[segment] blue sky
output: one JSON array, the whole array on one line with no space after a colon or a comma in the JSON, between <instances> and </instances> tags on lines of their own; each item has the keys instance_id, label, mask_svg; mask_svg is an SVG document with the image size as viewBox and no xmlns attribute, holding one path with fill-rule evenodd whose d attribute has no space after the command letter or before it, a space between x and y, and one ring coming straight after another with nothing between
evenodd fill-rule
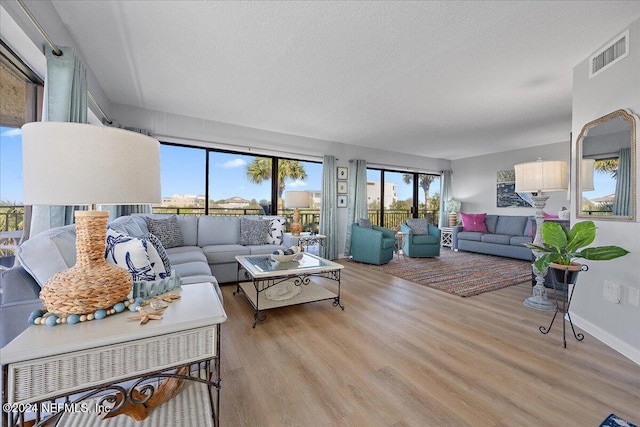
<instances>
[{"instance_id":1,"label":"blue sky","mask_svg":"<svg viewBox=\"0 0 640 427\"><path fill-rule=\"evenodd\" d=\"M253 160L254 156L231 153L210 152L210 198L214 200L227 199L236 196L249 200L259 201L263 199L270 200L271 185L269 181L258 184L248 182L246 178L246 167ZM170 197L174 194L205 194L205 150L163 145L161 151L162 197ZM321 190L322 167L320 163L303 162L308 178L303 181L286 180L286 190Z\"/></svg>"},{"instance_id":2,"label":"blue sky","mask_svg":"<svg viewBox=\"0 0 640 427\"><path fill-rule=\"evenodd\" d=\"M161 151L162 197L170 197L174 194L205 194L205 150L163 145ZM246 165L252 160L253 156L229 153L217 153L211 153L210 164L210 186L211 198L216 200L239 196L248 200L270 199L270 183L253 184L246 181ZM23 191L22 172L21 130L0 127L0 200L10 202L21 203ZM322 165L318 163L303 162L309 179L302 181L287 180L286 188L290 190L321 190ZM615 193L615 185L610 176L596 171L594 177L595 190L584 195L591 199ZM402 173L387 174L387 181L394 181L398 186L398 198L403 201L412 197L410 187L401 182ZM430 190L431 195L439 191L439 183L435 182ZM379 177L379 171L369 171L368 177Z\"/></svg>"},{"instance_id":3,"label":"blue sky","mask_svg":"<svg viewBox=\"0 0 640 427\"><path fill-rule=\"evenodd\" d=\"M0 127L0 200L15 203L21 203L23 191L22 168L21 129L15 129Z\"/></svg>"}]
</instances>

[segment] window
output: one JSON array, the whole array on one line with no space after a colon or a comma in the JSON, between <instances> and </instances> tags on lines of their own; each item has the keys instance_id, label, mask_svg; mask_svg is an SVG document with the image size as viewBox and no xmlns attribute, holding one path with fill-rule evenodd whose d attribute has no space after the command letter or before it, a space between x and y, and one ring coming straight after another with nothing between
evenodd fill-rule
<instances>
[{"instance_id":1,"label":"window","mask_svg":"<svg viewBox=\"0 0 640 427\"><path fill-rule=\"evenodd\" d=\"M267 157L260 157L248 155L215 151L209 151L209 215L241 215L250 214L254 215L264 213L261 203L271 200L271 187L272 159Z\"/></svg>"},{"instance_id":2,"label":"window","mask_svg":"<svg viewBox=\"0 0 640 427\"><path fill-rule=\"evenodd\" d=\"M266 156L257 156L240 153L165 143L161 143L161 170L162 204L153 208L154 213L170 213L190 215L251 215L274 214L292 217L294 211L285 209L282 202L284 194L287 190L303 190L309 192L310 206L301 212L301 222L307 231L318 231L321 200L322 170L322 163ZM273 180L274 174L279 179Z\"/></svg>"},{"instance_id":3,"label":"window","mask_svg":"<svg viewBox=\"0 0 640 427\"><path fill-rule=\"evenodd\" d=\"M440 176L436 175L375 169L367 169L367 192L368 214L369 218L373 224L389 228L397 229L406 219L412 217L427 218L430 223L437 225L439 217L440 189Z\"/></svg>"},{"instance_id":4,"label":"window","mask_svg":"<svg viewBox=\"0 0 640 427\"><path fill-rule=\"evenodd\" d=\"M6 233L24 229L23 225L25 209L22 203L23 197L22 166L22 151L21 126L26 123L38 120L42 105L43 82L0 40L0 233L5 233L5 236L12 235ZM0 244L7 245L15 244L19 238L13 237L8 238L0 235ZM11 256L10 250L0 250L0 257Z\"/></svg>"},{"instance_id":5,"label":"window","mask_svg":"<svg viewBox=\"0 0 640 427\"><path fill-rule=\"evenodd\" d=\"M162 201L161 206L154 206L154 213L171 213L193 215L200 215L205 214L206 205L205 190L205 179L206 149L164 144L160 145L161 168L161 179Z\"/></svg>"},{"instance_id":6,"label":"window","mask_svg":"<svg viewBox=\"0 0 640 427\"><path fill-rule=\"evenodd\" d=\"M425 174L417 174L418 179L417 186L418 196L417 217L422 218L427 218L431 224L438 225L439 219L440 197L441 180L439 175Z\"/></svg>"},{"instance_id":7,"label":"window","mask_svg":"<svg viewBox=\"0 0 640 427\"><path fill-rule=\"evenodd\" d=\"M277 191L278 209L277 213L291 219L294 211L293 209L286 209L282 201L287 191L304 191L308 192L309 198L309 207L299 209L300 218L299 221L303 226L303 231L319 231L320 211L322 200L322 163L304 161L289 159L278 159L278 186Z\"/></svg>"}]
</instances>

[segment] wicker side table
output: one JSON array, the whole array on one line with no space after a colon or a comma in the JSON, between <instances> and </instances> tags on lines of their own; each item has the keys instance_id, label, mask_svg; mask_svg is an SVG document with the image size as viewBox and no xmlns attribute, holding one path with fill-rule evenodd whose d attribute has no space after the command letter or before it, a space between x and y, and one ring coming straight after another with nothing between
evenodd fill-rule
<instances>
[{"instance_id":1,"label":"wicker side table","mask_svg":"<svg viewBox=\"0 0 640 427\"><path fill-rule=\"evenodd\" d=\"M205 425L218 426L219 414L220 366L220 325L227 317L211 283L200 283L186 286L173 291L183 297L168 306L161 320L155 320L143 325L126 319L131 313L116 314L103 319L72 325L60 325L52 327L38 325L30 327L0 350L3 378L2 401L5 405L2 414L2 426L23 426L29 419L43 420L50 418L61 420L60 425L90 425L111 407L105 397L126 394L129 398L144 389L146 384L155 384L151 396L159 389L159 385L169 377L185 381L177 396L151 411L150 419L154 412L176 414L181 411L166 411L170 407L200 405L202 400L208 402L209 409L197 412L204 417L189 425ZM100 425L141 425L122 413ZM184 425L182 420L165 420L168 425ZM198 402L183 402L195 394L199 397Z\"/></svg>"},{"instance_id":2,"label":"wicker side table","mask_svg":"<svg viewBox=\"0 0 640 427\"><path fill-rule=\"evenodd\" d=\"M452 249L452 245L453 229L452 227L441 227L441 246L443 247L447 247L451 249Z\"/></svg>"}]
</instances>

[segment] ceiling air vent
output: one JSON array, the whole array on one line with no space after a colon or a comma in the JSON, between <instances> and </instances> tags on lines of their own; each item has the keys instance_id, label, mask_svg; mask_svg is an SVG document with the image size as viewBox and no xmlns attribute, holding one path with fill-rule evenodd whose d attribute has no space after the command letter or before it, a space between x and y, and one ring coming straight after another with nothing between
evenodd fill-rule
<instances>
[{"instance_id":1,"label":"ceiling air vent","mask_svg":"<svg viewBox=\"0 0 640 427\"><path fill-rule=\"evenodd\" d=\"M591 56L589 61L590 65L589 74L589 78L592 78L626 57L629 53L629 29L607 44L601 49Z\"/></svg>"}]
</instances>

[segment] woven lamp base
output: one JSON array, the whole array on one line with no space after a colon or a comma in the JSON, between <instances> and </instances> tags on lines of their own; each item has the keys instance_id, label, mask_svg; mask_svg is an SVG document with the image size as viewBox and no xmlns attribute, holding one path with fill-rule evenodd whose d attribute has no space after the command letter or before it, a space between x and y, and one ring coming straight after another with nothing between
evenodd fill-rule
<instances>
[{"instance_id":1,"label":"woven lamp base","mask_svg":"<svg viewBox=\"0 0 640 427\"><path fill-rule=\"evenodd\" d=\"M453 211L452 210L449 214L449 227L453 227L456 225L457 221L457 213Z\"/></svg>"},{"instance_id":2,"label":"woven lamp base","mask_svg":"<svg viewBox=\"0 0 640 427\"><path fill-rule=\"evenodd\" d=\"M299 222L299 211L297 208L294 210L293 221L290 225L289 228L293 236L300 236L301 233L303 229L303 227Z\"/></svg>"},{"instance_id":3,"label":"woven lamp base","mask_svg":"<svg viewBox=\"0 0 640 427\"><path fill-rule=\"evenodd\" d=\"M74 267L60 272L51 277L44 286L40 293L40 297L47 311L63 316L74 314L87 314L92 313L99 309L107 309L124 300L131 291L133 283L132 278L128 271L105 261L106 231L109 211L75 211L76 225L76 263Z\"/></svg>"}]
</instances>

